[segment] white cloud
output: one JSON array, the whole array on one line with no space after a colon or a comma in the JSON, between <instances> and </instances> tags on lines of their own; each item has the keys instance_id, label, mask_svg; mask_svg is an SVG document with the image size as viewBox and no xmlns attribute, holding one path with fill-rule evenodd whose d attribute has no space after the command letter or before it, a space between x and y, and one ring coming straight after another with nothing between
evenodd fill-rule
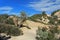
<instances>
[{"instance_id":1,"label":"white cloud","mask_svg":"<svg viewBox=\"0 0 60 40\"><path fill-rule=\"evenodd\" d=\"M0 10L5 10L3 11L11 10L14 8L7 6L4 7L0 7Z\"/></svg>"},{"instance_id":2,"label":"white cloud","mask_svg":"<svg viewBox=\"0 0 60 40\"><path fill-rule=\"evenodd\" d=\"M19 13L11 12L13 8L9 6L3 6L5 7L0 7L0 13L4 14L2 13L4 13L12 15L19 15Z\"/></svg>"},{"instance_id":3,"label":"white cloud","mask_svg":"<svg viewBox=\"0 0 60 40\"><path fill-rule=\"evenodd\" d=\"M1 11L0 13L9 13L11 11Z\"/></svg>"},{"instance_id":4,"label":"white cloud","mask_svg":"<svg viewBox=\"0 0 60 40\"><path fill-rule=\"evenodd\" d=\"M8 13L14 8L7 6L3 6L5 7L0 7L0 13Z\"/></svg>"},{"instance_id":5,"label":"white cloud","mask_svg":"<svg viewBox=\"0 0 60 40\"><path fill-rule=\"evenodd\" d=\"M20 16L20 13L10 12L10 15L15 15Z\"/></svg>"},{"instance_id":6,"label":"white cloud","mask_svg":"<svg viewBox=\"0 0 60 40\"><path fill-rule=\"evenodd\" d=\"M30 4L28 4L28 7L30 7L38 11L53 11L59 9L60 9L60 0L54 0L56 1L52 0L41 0L37 2L30 2Z\"/></svg>"}]
</instances>

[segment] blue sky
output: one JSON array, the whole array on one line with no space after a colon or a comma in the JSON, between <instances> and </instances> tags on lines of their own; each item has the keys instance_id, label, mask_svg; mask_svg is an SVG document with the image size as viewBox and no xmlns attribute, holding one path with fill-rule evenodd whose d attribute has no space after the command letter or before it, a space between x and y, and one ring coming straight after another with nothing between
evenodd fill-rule
<instances>
[{"instance_id":1,"label":"blue sky","mask_svg":"<svg viewBox=\"0 0 60 40\"><path fill-rule=\"evenodd\" d=\"M0 14L9 13L7 14L12 14L19 15L21 11L25 11L28 15L32 15L35 14L43 12L41 11L46 11L47 14L52 14L50 13L56 10L60 9L60 0L0 0Z\"/></svg>"}]
</instances>

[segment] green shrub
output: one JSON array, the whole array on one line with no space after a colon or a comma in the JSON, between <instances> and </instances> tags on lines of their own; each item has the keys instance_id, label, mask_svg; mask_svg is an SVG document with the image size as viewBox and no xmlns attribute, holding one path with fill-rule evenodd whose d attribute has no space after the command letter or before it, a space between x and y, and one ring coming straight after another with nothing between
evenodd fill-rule
<instances>
[{"instance_id":1,"label":"green shrub","mask_svg":"<svg viewBox=\"0 0 60 40\"><path fill-rule=\"evenodd\" d=\"M7 35L18 36L23 34L22 30L19 29L19 28L12 26L6 26L0 25L0 33L6 33Z\"/></svg>"},{"instance_id":2,"label":"green shrub","mask_svg":"<svg viewBox=\"0 0 60 40\"><path fill-rule=\"evenodd\" d=\"M48 31L47 33L46 29L43 28L43 29L38 28L37 32L37 36L36 39L39 40L46 40L48 36Z\"/></svg>"},{"instance_id":3,"label":"green shrub","mask_svg":"<svg viewBox=\"0 0 60 40\"><path fill-rule=\"evenodd\" d=\"M8 28L3 25L0 25L0 33L6 33L7 29Z\"/></svg>"},{"instance_id":4,"label":"green shrub","mask_svg":"<svg viewBox=\"0 0 60 40\"><path fill-rule=\"evenodd\" d=\"M43 29L38 28L36 35L37 35L36 38L38 40L57 40L56 36L55 38L55 33L59 34L58 33L57 27L53 27L53 28L47 31L47 29L45 28L41 28Z\"/></svg>"},{"instance_id":5,"label":"green shrub","mask_svg":"<svg viewBox=\"0 0 60 40\"><path fill-rule=\"evenodd\" d=\"M9 18L11 19L6 20L7 25L8 24L10 24L14 25L13 19Z\"/></svg>"},{"instance_id":6,"label":"green shrub","mask_svg":"<svg viewBox=\"0 0 60 40\"><path fill-rule=\"evenodd\" d=\"M57 24L60 25L60 21L59 19Z\"/></svg>"},{"instance_id":7,"label":"green shrub","mask_svg":"<svg viewBox=\"0 0 60 40\"><path fill-rule=\"evenodd\" d=\"M5 21L3 20L5 20L10 16L7 14L0 14L0 21L1 23Z\"/></svg>"}]
</instances>

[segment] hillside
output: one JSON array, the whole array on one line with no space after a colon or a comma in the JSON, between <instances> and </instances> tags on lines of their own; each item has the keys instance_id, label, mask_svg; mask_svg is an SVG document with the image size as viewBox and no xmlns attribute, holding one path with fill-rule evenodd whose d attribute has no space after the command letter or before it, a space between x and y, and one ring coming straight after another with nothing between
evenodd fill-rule
<instances>
[{"instance_id":1,"label":"hillside","mask_svg":"<svg viewBox=\"0 0 60 40\"><path fill-rule=\"evenodd\" d=\"M36 31L38 27L47 27L49 25L45 25L40 23L27 20L26 23L27 21L28 25L31 29L27 29L26 27L21 28L23 31L24 35L15 37L13 37L9 40L37 40L35 39L36 35Z\"/></svg>"},{"instance_id":2,"label":"hillside","mask_svg":"<svg viewBox=\"0 0 60 40\"><path fill-rule=\"evenodd\" d=\"M14 36L13 35L11 39L8 40L37 40L35 39L36 35L36 29L37 31L38 27L43 28L44 27L50 29L48 28L53 26L52 25L58 26L56 25L60 26L60 20L57 19L60 18L60 11L57 11L53 13L52 12L51 16L49 16L44 12L41 13L43 14L35 14L29 17L26 16L25 13L20 16L22 17L15 16L11 16L7 15L3 14L5 15L0 15L0 20L1 18L0 23L6 23L4 24L3 24L6 29L5 24L8 24L8 27L14 25L15 28L15 26L20 30L18 31L23 30L20 32L23 32L21 33L25 35ZM17 30L11 32L18 32L16 31ZM5 31L4 28L3 30ZM53 15L52 16L52 14L53 14ZM0 26L1 26L1 25L0 24ZM29 28L28 29L28 27L29 27ZM59 26L59 28L60 28L60 27ZM30 28L31 28L31 29L30 30ZM13 33L13 34L14 34L15 33Z\"/></svg>"}]
</instances>

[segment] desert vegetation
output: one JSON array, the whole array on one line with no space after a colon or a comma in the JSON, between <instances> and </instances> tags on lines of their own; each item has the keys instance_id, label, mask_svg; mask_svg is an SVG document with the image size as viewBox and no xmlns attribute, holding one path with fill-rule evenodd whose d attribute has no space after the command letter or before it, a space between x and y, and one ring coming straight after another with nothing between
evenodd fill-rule
<instances>
[{"instance_id":1,"label":"desert vegetation","mask_svg":"<svg viewBox=\"0 0 60 40\"><path fill-rule=\"evenodd\" d=\"M36 40L60 40L60 36L58 36L60 33L60 31L59 33L60 29L58 31L58 27L56 26L52 26L51 28L50 26L48 30L46 27L40 28L38 26L38 30L35 32L37 32L36 35Z\"/></svg>"},{"instance_id":2,"label":"desert vegetation","mask_svg":"<svg viewBox=\"0 0 60 40\"><path fill-rule=\"evenodd\" d=\"M27 19L28 20L41 23L45 25L46 25L46 24L51 26L50 28L49 26L49 29L45 27L42 28L38 27L38 30L36 32L36 40L58 40L60 39L55 37L60 34L60 30L58 30L58 25L60 25L60 20L58 20L58 16L53 15L60 10L58 10L54 12L49 16L47 15L45 11L44 11L40 14L35 14L31 16L28 16L23 10L20 14L20 16L13 15L12 14L12 18L8 18L11 17L11 15L5 14L0 14L0 34L3 33L7 35L14 36L19 36L24 34L22 30L20 29L23 27L27 27L25 28L31 29L28 25L24 25L24 21L25 23ZM55 26L52 26L53 24ZM4 38L3 35L2 38ZM15 19L14 20L14 18L15 18ZM32 23L32 25L33 25L33 24Z\"/></svg>"}]
</instances>

